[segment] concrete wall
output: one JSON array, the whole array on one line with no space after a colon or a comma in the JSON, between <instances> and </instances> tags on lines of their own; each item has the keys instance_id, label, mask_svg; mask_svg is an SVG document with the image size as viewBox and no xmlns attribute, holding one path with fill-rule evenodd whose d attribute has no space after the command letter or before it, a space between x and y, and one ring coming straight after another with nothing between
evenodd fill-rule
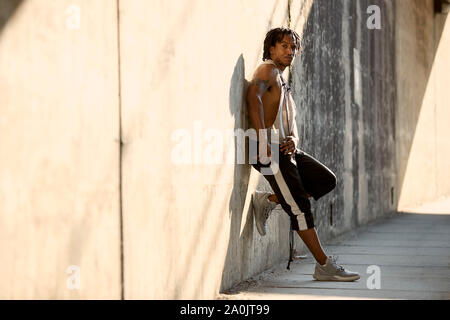
<instances>
[{"instance_id":1,"label":"concrete wall","mask_svg":"<svg viewBox=\"0 0 450 320\"><path fill-rule=\"evenodd\" d=\"M2 27L0 31L0 224L0 250L2 254L0 269L0 299L120 299L119 175L118 112L117 25L115 1L64 1L41 0L37 1L1 1ZM67 8L75 3L81 7L82 17L79 30L67 28ZM67 281L76 286L72 279L79 274L81 282L79 290L68 290ZM78 272L68 269L72 265L79 266Z\"/></svg>"},{"instance_id":2,"label":"concrete wall","mask_svg":"<svg viewBox=\"0 0 450 320\"><path fill-rule=\"evenodd\" d=\"M12 1L0 3L0 117L2 154L0 166L0 246L5 258L0 270L0 298L206 299L280 262L288 262L288 216L278 209L270 218L267 237L260 237L254 225L249 199L254 190L271 190L266 181L248 165L226 161L237 153L237 143L228 137L232 130L249 128L244 99L249 78L261 60L264 34L274 26L291 26L303 36L303 50L285 76L290 79L298 109L298 122L301 147L333 170L339 179L335 190L316 203L312 201L314 216L322 241L395 211L398 205L430 200L450 193L445 165L450 149L446 138L449 107L444 95L448 81L449 29L444 16L434 16L432 0L403 1L299 0L233 1L146 1L66 0L62 1ZM72 264L81 267L81 289L68 291L66 268ZM382 30L367 30L368 5L380 6ZM80 8L80 28L70 29L67 25L70 4ZM296 249L302 253L305 249L296 235Z\"/></svg>"},{"instance_id":3,"label":"concrete wall","mask_svg":"<svg viewBox=\"0 0 450 320\"><path fill-rule=\"evenodd\" d=\"M277 262L286 251L286 242L278 241L279 232L264 240L258 236L249 212L250 196L259 177L251 174L249 165L224 164L229 144L225 137L226 131L247 127L247 121L243 102L245 85L262 54L261 47L265 34L248 30L249 25L256 30L266 30L274 25L286 24L287 15L287 1L222 2L185 0L177 2L177 7L168 1L154 2L131 1L121 2L121 29L122 123L124 144L123 155L123 200L124 220L125 298L212 298L222 286L227 287L252 275ZM206 164L214 150L224 155L219 164ZM207 140L206 131L213 129L218 130L219 139ZM193 156L183 164L175 164L184 154L184 149Z\"/></svg>"},{"instance_id":4,"label":"concrete wall","mask_svg":"<svg viewBox=\"0 0 450 320\"><path fill-rule=\"evenodd\" d=\"M448 61L450 28L445 15L434 14L434 1L291 1L291 27L303 35L303 52L295 62L290 76L299 113L298 124L304 150L313 155L335 172L338 178L338 184L335 190L315 204L315 215L321 239L329 238L390 213L449 195L448 163L449 155L448 130L444 124L450 119L449 106L444 92L449 82L450 69ZM371 4L381 8L381 29L368 30L367 21L372 14L366 11ZM308 6L307 20L299 13Z\"/></svg>"},{"instance_id":5,"label":"concrete wall","mask_svg":"<svg viewBox=\"0 0 450 320\"><path fill-rule=\"evenodd\" d=\"M292 67L292 81L296 103L299 109L298 125L303 149L330 168L337 176L338 182L335 190L314 204L314 212L321 239L329 238L392 212L396 205L390 201L390 191L395 185L395 166L393 160L395 156L394 131L395 87L395 50L394 36L395 32L395 3L391 1L314 1L307 19L303 25L296 24L297 18L293 12L293 27L303 35L303 52ZM377 5L381 10L381 30L367 28L367 20L370 15L365 12L370 5Z\"/></svg>"}]
</instances>

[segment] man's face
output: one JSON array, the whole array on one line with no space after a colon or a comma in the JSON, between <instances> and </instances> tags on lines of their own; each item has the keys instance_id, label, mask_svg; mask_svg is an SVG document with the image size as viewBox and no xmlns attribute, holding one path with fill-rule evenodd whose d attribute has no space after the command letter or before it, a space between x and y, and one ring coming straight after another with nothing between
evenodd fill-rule
<instances>
[{"instance_id":1,"label":"man's face","mask_svg":"<svg viewBox=\"0 0 450 320\"><path fill-rule=\"evenodd\" d=\"M291 65L297 53L297 50L295 44L294 37L291 35L285 35L281 41L282 42L277 42L275 46L270 48L271 57L274 62L280 65L287 67Z\"/></svg>"}]
</instances>

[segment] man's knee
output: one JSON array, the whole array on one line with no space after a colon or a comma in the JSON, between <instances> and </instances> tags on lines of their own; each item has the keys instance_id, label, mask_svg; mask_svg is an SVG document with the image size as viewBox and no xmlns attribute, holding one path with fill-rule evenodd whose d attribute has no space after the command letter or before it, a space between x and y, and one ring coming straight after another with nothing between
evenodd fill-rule
<instances>
[{"instance_id":1,"label":"man's knee","mask_svg":"<svg viewBox=\"0 0 450 320\"><path fill-rule=\"evenodd\" d=\"M335 189L335 188L337 184L337 179L335 175L331 172L330 171L330 175L329 173L326 183L327 187L327 193Z\"/></svg>"},{"instance_id":2,"label":"man's knee","mask_svg":"<svg viewBox=\"0 0 450 320\"><path fill-rule=\"evenodd\" d=\"M332 191L336 186L337 184L337 179L335 175L333 174L332 173L330 180L330 186Z\"/></svg>"}]
</instances>

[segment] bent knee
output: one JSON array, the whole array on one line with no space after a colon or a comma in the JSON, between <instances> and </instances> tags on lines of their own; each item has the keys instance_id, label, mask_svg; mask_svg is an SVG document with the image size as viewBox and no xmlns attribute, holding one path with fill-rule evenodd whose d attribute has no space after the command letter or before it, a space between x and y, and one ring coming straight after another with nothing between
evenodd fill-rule
<instances>
[{"instance_id":1,"label":"bent knee","mask_svg":"<svg viewBox=\"0 0 450 320\"><path fill-rule=\"evenodd\" d=\"M334 190L337 185L337 178L335 174L330 172L330 173L327 183L329 191Z\"/></svg>"},{"instance_id":2,"label":"bent knee","mask_svg":"<svg viewBox=\"0 0 450 320\"><path fill-rule=\"evenodd\" d=\"M334 189L337 185L337 179L335 175L333 174L331 181L332 189Z\"/></svg>"}]
</instances>

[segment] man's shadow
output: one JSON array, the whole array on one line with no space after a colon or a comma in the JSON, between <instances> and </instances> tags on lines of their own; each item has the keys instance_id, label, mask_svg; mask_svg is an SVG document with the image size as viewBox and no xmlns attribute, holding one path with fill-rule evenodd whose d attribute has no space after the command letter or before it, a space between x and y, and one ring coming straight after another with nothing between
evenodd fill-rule
<instances>
[{"instance_id":1,"label":"man's shadow","mask_svg":"<svg viewBox=\"0 0 450 320\"><path fill-rule=\"evenodd\" d=\"M252 238L253 226L253 214L251 214L250 198L247 196L251 171L251 166L248 162L248 141L243 145L240 144L238 139L234 137L234 149L235 153L233 186L229 204L229 208L230 228L228 246L222 277L220 292L229 287L235 280L230 276L243 273L232 269L238 268L243 270L247 269L245 265L248 259L243 258L249 256L248 250L252 248L241 244ZM245 78L245 65L242 53L238 58L232 75L229 94L229 106L231 115L234 117L234 132L241 128L244 132L249 128L249 123L245 99L247 90L249 83ZM241 163L236 160L245 158L245 163ZM239 154L245 151L245 156ZM245 222L242 227L243 219L245 217Z\"/></svg>"}]
</instances>

